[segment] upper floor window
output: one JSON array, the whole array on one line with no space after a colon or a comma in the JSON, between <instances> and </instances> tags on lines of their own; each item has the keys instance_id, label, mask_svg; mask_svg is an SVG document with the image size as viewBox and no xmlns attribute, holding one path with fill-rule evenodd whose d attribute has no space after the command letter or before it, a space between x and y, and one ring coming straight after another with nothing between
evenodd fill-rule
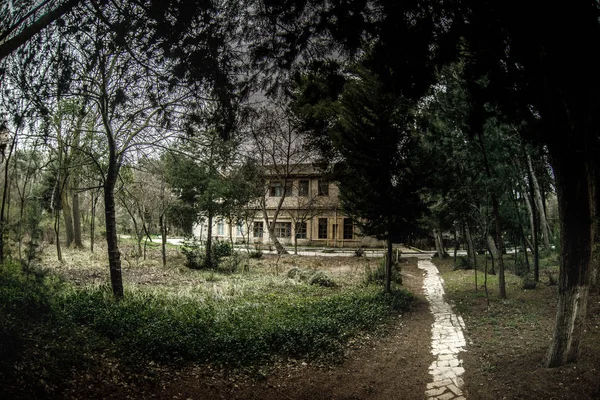
<instances>
[{"instance_id":1,"label":"upper floor window","mask_svg":"<svg viewBox=\"0 0 600 400\"><path fill-rule=\"evenodd\" d=\"M298 196L305 197L307 197L309 194L309 181L307 180L300 180L298 183Z\"/></svg>"},{"instance_id":2,"label":"upper floor window","mask_svg":"<svg viewBox=\"0 0 600 400\"><path fill-rule=\"evenodd\" d=\"M318 183L318 195L321 196L329 196L329 182L325 180L319 180Z\"/></svg>"},{"instance_id":3,"label":"upper floor window","mask_svg":"<svg viewBox=\"0 0 600 400\"><path fill-rule=\"evenodd\" d=\"M280 197L284 195L284 186L282 182L272 182L269 186L269 195L272 197ZM285 187L285 195L291 195L292 187L292 183L290 182L286 182Z\"/></svg>"}]
</instances>

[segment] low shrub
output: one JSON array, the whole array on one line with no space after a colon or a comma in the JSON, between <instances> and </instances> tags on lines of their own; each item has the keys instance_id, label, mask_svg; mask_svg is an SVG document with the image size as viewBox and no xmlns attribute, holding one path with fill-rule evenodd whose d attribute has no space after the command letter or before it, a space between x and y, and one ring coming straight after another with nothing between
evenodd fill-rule
<instances>
[{"instance_id":1,"label":"low shrub","mask_svg":"<svg viewBox=\"0 0 600 400\"><path fill-rule=\"evenodd\" d=\"M129 358L129 362L136 365L147 360L171 362L189 360L239 366L263 363L275 357L290 357L337 360L343 355L343 343L360 330L371 330L394 312L408 309L413 297L403 290L385 294L378 290L357 290L325 297L274 296L266 293L231 301L204 299L201 304L191 299L172 299L163 295L140 292L127 294L121 302L114 302L108 290L99 288L94 290L73 292L62 299L64 309L74 320L113 342L123 356Z\"/></svg>"},{"instance_id":2,"label":"low shrub","mask_svg":"<svg viewBox=\"0 0 600 400\"><path fill-rule=\"evenodd\" d=\"M327 274L322 271L317 271L309 278L308 283L311 285L315 285L325 287L335 287L336 285L334 281Z\"/></svg>"},{"instance_id":3,"label":"low shrub","mask_svg":"<svg viewBox=\"0 0 600 400\"><path fill-rule=\"evenodd\" d=\"M468 270L473 269L473 266L471 261L468 257L464 256L459 256L461 257L458 257L454 266L454 270Z\"/></svg>"},{"instance_id":4,"label":"low shrub","mask_svg":"<svg viewBox=\"0 0 600 400\"><path fill-rule=\"evenodd\" d=\"M263 254L261 250L259 248L258 250L252 251L249 252L249 257L254 259L258 259L262 258Z\"/></svg>"},{"instance_id":5,"label":"low shrub","mask_svg":"<svg viewBox=\"0 0 600 400\"><path fill-rule=\"evenodd\" d=\"M247 272L249 268L248 256L242 254L238 252L233 252L231 255L222 257L219 260L217 266L217 271L225 273L234 273L242 271Z\"/></svg>"},{"instance_id":6,"label":"low shrub","mask_svg":"<svg viewBox=\"0 0 600 400\"><path fill-rule=\"evenodd\" d=\"M191 269L201 269L205 267L205 260L203 248L200 243L195 236L186 236L183 242L181 247L181 251L185 257L186 260L184 264L187 267Z\"/></svg>"},{"instance_id":7,"label":"low shrub","mask_svg":"<svg viewBox=\"0 0 600 400\"><path fill-rule=\"evenodd\" d=\"M526 290L534 289L537 287L537 283L530 274L528 274L524 276L522 280L522 288Z\"/></svg>"},{"instance_id":8,"label":"low shrub","mask_svg":"<svg viewBox=\"0 0 600 400\"><path fill-rule=\"evenodd\" d=\"M354 252L355 257L363 257L365 255L365 251L362 247L358 247Z\"/></svg>"},{"instance_id":9,"label":"low shrub","mask_svg":"<svg viewBox=\"0 0 600 400\"><path fill-rule=\"evenodd\" d=\"M299 268L295 267L294 267L287 271L287 277L290 279L299 279L300 277L301 271Z\"/></svg>"},{"instance_id":10,"label":"low shrub","mask_svg":"<svg viewBox=\"0 0 600 400\"><path fill-rule=\"evenodd\" d=\"M373 284L380 285L384 284L385 280L385 260L382 260L378 265L376 269L372 270L369 265L365 265L365 273L364 282L366 285ZM392 271L391 282L401 285L402 283L402 277L400 271L400 265L397 263L393 263L392 267Z\"/></svg>"}]
</instances>

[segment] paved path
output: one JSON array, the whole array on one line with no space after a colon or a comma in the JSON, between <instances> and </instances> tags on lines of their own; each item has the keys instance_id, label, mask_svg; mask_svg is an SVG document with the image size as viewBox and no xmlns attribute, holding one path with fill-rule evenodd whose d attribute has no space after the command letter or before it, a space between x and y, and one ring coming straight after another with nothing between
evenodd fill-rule
<instances>
[{"instance_id":1,"label":"paved path","mask_svg":"<svg viewBox=\"0 0 600 400\"><path fill-rule=\"evenodd\" d=\"M451 400L466 400L461 390L463 383L462 376L464 372L459 354L464 348L466 344L463 332L464 324L462 317L456 315L449 304L444 299L444 293L443 282L439 275L437 267L429 260L418 260L418 267L427 272L423 286L426 296L430 303L430 309L435 319L432 328L432 354L438 358L429 366L429 371L432 376L432 382L427 384L427 389L425 393L428 399Z\"/></svg>"}]
</instances>

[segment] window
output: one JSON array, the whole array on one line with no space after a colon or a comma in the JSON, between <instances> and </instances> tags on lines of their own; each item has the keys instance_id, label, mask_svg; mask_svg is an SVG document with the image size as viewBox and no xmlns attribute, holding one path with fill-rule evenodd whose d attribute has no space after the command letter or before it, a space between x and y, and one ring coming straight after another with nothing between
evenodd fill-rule
<instances>
[{"instance_id":1,"label":"window","mask_svg":"<svg viewBox=\"0 0 600 400\"><path fill-rule=\"evenodd\" d=\"M223 222L218 222L217 225L217 235L220 236L224 236L224 226Z\"/></svg>"},{"instance_id":2,"label":"window","mask_svg":"<svg viewBox=\"0 0 600 400\"><path fill-rule=\"evenodd\" d=\"M329 183L328 181L320 180L318 182L318 195L321 196L329 196Z\"/></svg>"},{"instance_id":3,"label":"window","mask_svg":"<svg viewBox=\"0 0 600 400\"><path fill-rule=\"evenodd\" d=\"M354 233L354 229L353 222L352 218L344 218L343 225L343 239L353 239Z\"/></svg>"},{"instance_id":4,"label":"window","mask_svg":"<svg viewBox=\"0 0 600 400\"><path fill-rule=\"evenodd\" d=\"M240 223L236 225L236 236L243 236L243 227L241 223Z\"/></svg>"},{"instance_id":5,"label":"window","mask_svg":"<svg viewBox=\"0 0 600 400\"><path fill-rule=\"evenodd\" d=\"M263 223L262 221L260 222L254 222L253 231L253 236L256 238L262 238L263 236Z\"/></svg>"},{"instance_id":6,"label":"window","mask_svg":"<svg viewBox=\"0 0 600 400\"><path fill-rule=\"evenodd\" d=\"M296 230L295 232L296 238L301 239L306 239L307 237L307 226L306 222L299 222L301 223L296 223Z\"/></svg>"},{"instance_id":7,"label":"window","mask_svg":"<svg viewBox=\"0 0 600 400\"><path fill-rule=\"evenodd\" d=\"M300 180L298 184L298 196L304 197L308 197L309 193L309 181L307 180Z\"/></svg>"},{"instance_id":8,"label":"window","mask_svg":"<svg viewBox=\"0 0 600 400\"><path fill-rule=\"evenodd\" d=\"M272 197L279 197L283 196L283 183L281 182L272 182L269 186L269 195ZM286 182L285 187L285 195L291 195L292 189L292 182Z\"/></svg>"},{"instance_id":9,"label":"window","mask_svg":"<svg viewBox=\"0 0 600 400\"><path fill-rule=\"evenodd\" d=\"M327 218L319 218L318 221L318 238L321 239L327 239L328 229L327 225L328 223Z\"/></svg>"},{"instance_id":10,"label":"window","mask_svg":"<svg viewBox=\"0 0 600 400\"><path fill-rule=\"evenodd\" d=\"M275 233L276 237L281 238L287 238L291 237L291 222L277 222L275 225Z\"/></svg>"}]
</instances>

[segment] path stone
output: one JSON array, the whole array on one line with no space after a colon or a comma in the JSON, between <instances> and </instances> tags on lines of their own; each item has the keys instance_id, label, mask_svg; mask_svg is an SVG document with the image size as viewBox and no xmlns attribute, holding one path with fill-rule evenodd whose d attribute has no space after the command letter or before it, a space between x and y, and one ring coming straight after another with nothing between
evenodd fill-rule
<instances>
[{"instance_id":1,"label":"path stone","mask_svg":"<svg viewBox=\"0 0 600 400\"><path fill-rule=\"evenodd\" d=\"M451 306L444 299L444 293L443 282L439 275L437 267L429 260L418 260L419 269L425 270L427 274L424 280L423 288L430 305L430 309L434 316L434 322L432 326L432 354L437 357L429 368L429 372L432 376L432 382L427 384L427 389L425 393L428 399L435 400L466 400L461 389L464 382L461 376L465 373L462 364L462 360L458 358L459 353L464 350L466 344L464 334L464 322L462 318L454 313Z\"/></svg>"}]
</instances>

